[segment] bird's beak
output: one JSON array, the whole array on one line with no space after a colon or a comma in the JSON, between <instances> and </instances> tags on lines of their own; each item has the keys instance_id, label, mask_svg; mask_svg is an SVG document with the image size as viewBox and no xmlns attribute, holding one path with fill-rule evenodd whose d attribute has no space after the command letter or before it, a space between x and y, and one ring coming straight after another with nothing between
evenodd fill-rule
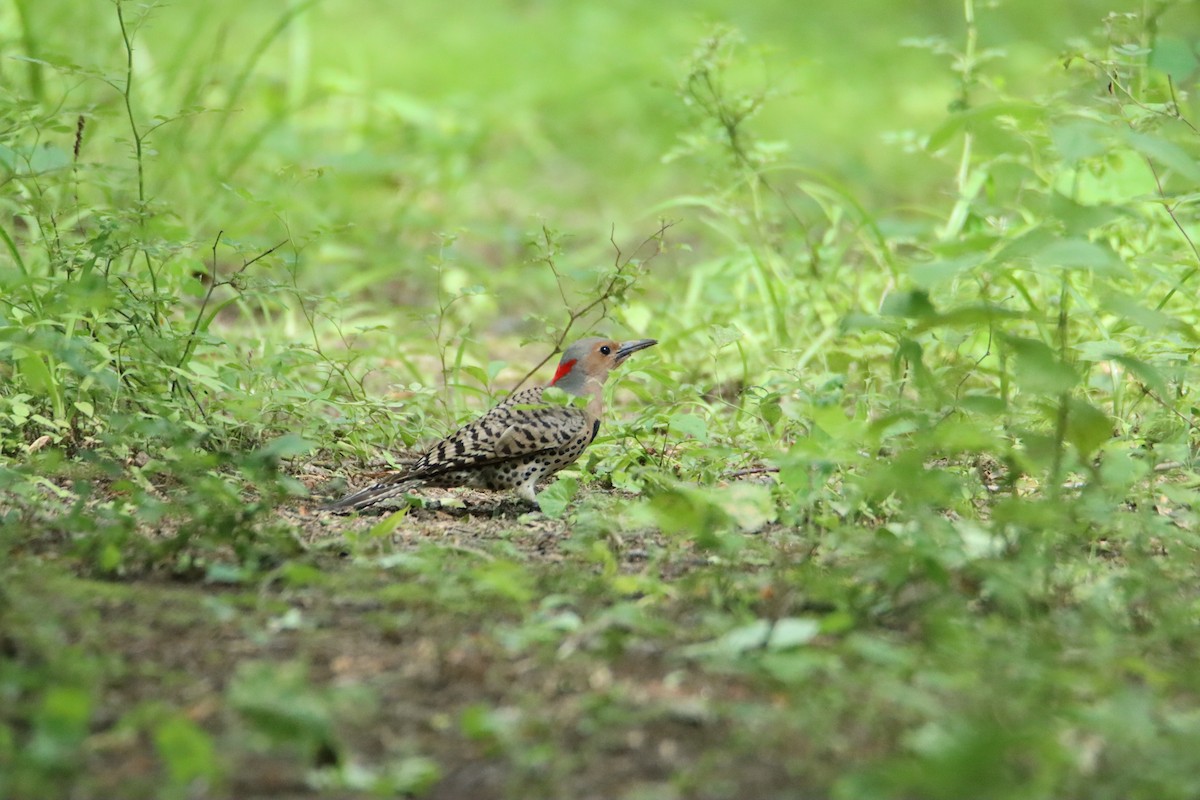
<instances>
[{"instance_id":1,"label":"bird's beak","mask_svg":"<svg viewBox=\"0 0 1200 800\"><path fill-rule=\"evenodd\" d=\"M618 348L615 355L615 363L619 364L635 352L645 349L657 344L657 340L651 339L640 339L621 343Z\"/></svg>"}]
</instances>

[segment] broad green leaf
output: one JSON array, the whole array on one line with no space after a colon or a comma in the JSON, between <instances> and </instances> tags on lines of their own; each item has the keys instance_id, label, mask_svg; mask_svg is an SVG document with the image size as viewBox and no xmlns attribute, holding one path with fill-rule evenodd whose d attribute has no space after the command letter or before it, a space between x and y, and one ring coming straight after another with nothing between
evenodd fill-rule
<instances>
[{"instance_id":1,"label":"broad green leaf","mask_svg":"<svg viewBox=\"0 0 1200 800\"><path fill-rule=\"evenodd\" d=\"M952 280L961 274L975 268L985 260L986 254L981 252L976 252L957 257L914 265L909 272L910 276L915 284L921 289L928 290Z\"/></svg>"},{"instance_id":2,"label":"broad green leaf","mask_svg":"<svg viewBox=\"0 0 1200 800\"><path fill-rule=\"evenodd\" d=\"M910 412L903 411L884 415L871 421L868 429L875 442L884 442L891 438L904 435L919 429L919 423Z\"/></svg>"},{"instance_id":3,"label":"broad green leaf","mask_svg":"<svg viewBox=\"0 0 1200 800\"><path fill-rule=\"evenodd\" d=\"M1114 356L1125 353L1125 348L1118 340L1100 340L1083 341L1072 344L1072 349L1080 360L1094 362L1110 361Z\"/></svg>"},{"instance_id":4,"label":"broad green leaf","mask_svg":"<svg viewBox=\"0 0 1200 800\"><path fill-rule=\"evenodd\" d=\"M1149 66L1173 77L1177 85L1189 76L1193 76L1200 63L1197 58L1194 44L1187 39L1167 36L1157 36L1149 57Z\"/></svg>"},{"instance_id":5,"label":"broad green leaf","mask_svg":"<svg viewBox=\"0 0 1200 800\"><path fill-rule=\"evenodd\" d=\"M690 413L679 412L672 415L669 419L669 429L673 430L696 439L702 442L707 442L709 436L706 422L700 416Z\"/></svg>"},{"instance_id":6,"label":"broad green leaf","mask_svg":"<svg viewBox=\"0 0 1200 800\"><path fill-rule=\"evenodd\" d=\"M1069 405L1067 435L1072 444L1077 448L1081 457L1086 458L1101 445L1113 436L1113 422L1108 416L1085 401L1071 398Z\"/></svg>"},{"instance_id":7,"label":"broad green leaf","mask_svg":"<svg viewBox=\"0 0 1200 800\"><path fill-rule=\"evenodd\" d=\"M865 427L864 420L854 417L849 417L844 409L839 405L819 405L811 408L809 412L814 426L817 430L831 438L852 441L856 440L863 435Z\"/></svg>"},{"instance_id":8,"label":"broad green leaf","mask_svg":"<svg viewBox=\"0 0 1200 800\"><path fill-rule=\"evenodd\" d=\"M1007 346L1013 350L1016 356L1015 377L1018 384L1023 390L1038 394L1057 394L1069 391L1078 383L1079 377L1071 366L1063 362L1053 350L1041 341L1016 337L1006 337Z\"/></svg>"},{"instance_id":9,"label":"broad green leaf","mask_svg":"<svg viewBox=\"0 0 1200 800\"><path fill-rule=\"evenodd\" d=\"M462 372L469 376L482 386L489 386L490 377L488 372L485 368L475 365L463 365L461 368Z\"/></svg>"},{"instance_id":10,"label":"broad green leaf","mask_svg":"<svg viewBox=\"0 0 1200 800\"><path fill-rule=\"evenodd\" d=\"M770 488L764 484L741 482L736 482L715 492L714 499L717 505L733 520L740 530L747 532L757 531L777 518L777 512Z\"/></svg>"},{"instance_id":11,"label":"broad green leaf","mask_svg":"<svg viewBox=\"0 0 1200 800\"><path fill-rule=\"evenodd\" d=\"M840 326L843 332L849 332L880 330L896 330L901 323L873 314L868 314L860 312L849 312L840 319Z\"/></svg>"},{"instance_id":12,"label":"broad green leaf","mask_svg":"<svg viewBox=\"0 0 1200 800\"><path fill-rule=\"evenodd\" d=\"M490 384L507 365L507 362L502 360L492 360L487 363L486 376L487 380L484 384Z\"/></svg>"},{"instance_id":13,"label":"broad green leaf","mask_svg":"<svg viewBox=\"0 0 1200 800\"><path fill-rule=\"evenodd\" d=\"M1033 254L1034 266L1070 269L1081 269L1103 274L1125 276L1129 274L1128 268L1112 249L1104 245L1081 238L1068 238L1049 243Z\"/></svg>"},{"instance_id":14,"label":"broad green leaf","mask_svg":"<svg viewBox=\"0 0 1200 800\"><path fill-rule=\"evenodd\" d=\"M997 396L974 394L967 394L961 400L961 406L966 410L979 414L992 416L1002 414L1006 409L1006 405L1002 397Z\"/></svg>"},{"instance_id":15,"label":"broad green leaf","mask_svg":"<svg viewBox=\"0 0 1200 800\"><path fill-rule=\"evenodd\" d=\"M1129 131L1125 133L1125 139L1135 150L1155 162L1172 170L1193 183L1200 183L1200 162L1193 156L1174 143L1154 134Z\"/></svg>"},{"instance_id":16,"label":"broad green leaf","mask_svg":"<svg viewBox=\"0 0 1200 800\"><path fill-rule=\"evenodd\" d=\"M1170 330L1181 334L1190 341L1197 341L1200 337L1196 330L1179 318L1155 309L1146 307L1139 303L1136 298L1120 293L1109 293L1103 298L1101 308L1120 315L1151 332Z\"/></svg>"},{"instance_id":17,"label":"broad green leaf","mask_svg":"<svg viewBox=\"0 0 1200 800\"><path fill-rule=\"evenodd\" d=\"M290 458L305 454L313 450L316 444L295 434L284 434L266 443L255 451L255 455L261 458L274 461L281 459Z\"/></svg>"},{"instance_id":18,"label":"broad green leaf","mask_svg":"<svg viewBox=\"0 0 1200 800\"><path fill-rule=\"evenodd\" d=\"M313 746L329 739L332 716L327 700L320 688L309 682L307 666L300 662L242 661L226 690L227 703L257 731L280 743L292 743Z\"/></svg>"},{"instance_id":19,"label":"broad green leaf","mask_svg":"<svg viewBox=\"0 0 1200 800\"><path fill-rule=\"evenodd\" d=\"M741 329L732 325L713 325L708 328L708 334L713 344L714 349L721 349L744 338L744 335Z\"/></svg>"},{"instance_id":20,"label":"broad green leaf","mask_svg":"<svg viewBox=\"0 0 1200 800\"><path fill-rule=\"evenodd\" d=\"M1065 234L1070 237L1086 237L1094 230L1122 216L1129 216L1129 211L1125 207L1107 204L1083 204L1057 191L1052 191L1044 204L1032 204L1046 216L1062 221L1065 230Z\"/></svg>"},{"instance_id":21,"label":"broad green leaf","mask_svg":"<svg viewBox=\"0 0 1200 800\"><path fill-rule=\"evenodd\" d=\"M488 742L508 737L510 732L520 720L515 709L490 707L482 703L477 703L465 708L460 717L460 727L464 736L472 741Z\"/></svg>"},{"instance_id":22,"label":"broad green leaf","mask_svg":"<svg viewBox=\"0 0 1200 800\"><path fill-rule=\"evenodd\" d=\"M1016 100L1005 100L997 102L982 104L951 115L947 122L931 133L926 144L926 150L930 152L938 151L955 138L961 130L975 130L985 124L994 124L997 119L1002 117L1023 120L1035 120L1044 113L1042 108L1032 102Z\"/></svg>"},{"instance_id":23,"label":"broad green leaf","mask_svg":"<svg viewBox=\"0 0 1200 800\"><path fill-rule=\"evenodd\" d=\"M766 646L771 630L771 624L769 620L760 619L753 622L730 630L716 639L687 648L686 651L693 655L710 655L728 657L737 656L752 650L762 649Z\"/></svg>"},{"instance_id":24,"label":"broad green leaf","mask_svg":"<svg viewBox=\"0 0 1200 800\"><path fill-rule=\"evenodd\" d=\"M1004 265L1031 261L1034 256L1062 238L1052 231L1042 227L1033 227L1023 233L1011 235L1008 240L995 255L994 262L999 265Z\"/></svg>"},{"instance_id":25,"label":"broad green leaf","mask_svg":"<svg viewBox=\"0 0 1200 800\"><path fill-rule=\"evenodd\" d=\"M971 328L986 327L1003 320L1022 319L1026 314L989 303L978 303L952 308L931 318L924 319L913 326L914 333L937 328Z\"/></svg>"},{"instance_id":26,"label":"broad green leaf","mask_svg":"<svg viewBox=\"0 0 1200 800\"><path fill-rule=\"evenodd\" d=\"M438 782L442 777L442 771L438 763L431 758L417 755L409 755L387 766L382 787L374 786L372 793L376 796L409 797L420 797L426 795Z\"/></svg>"},{"instance_id":27,"label":"broad green leaf","mask_svg":"<svg viewBox=\"0 0 1200 800\"><path fill-rule=\"evenodd\" d=\"M758 399L758 412L765 422L769 425L776 425L782 418L783 414L780 393L772 392Z\"/></svg>"},{"instance_id":28,"label":"broad green leaf","mask_svg":"<svg viewBox=\"0 0 1200 800\"><path fill-rule=\"evenodd\" d=\"M528 571L521 565L513 561L496 560L477 567L471 570L471 579L476 590L484 596L500 598L519 604L528 603L533 597L532 580Z\"/></svg>"},{"instance_id":29,"label":"broad green leaf","mask_svg":"<svg viewBox=\"0 0 1200 800\"><path fill-rule=\"evenodd\" d=\"M936 311L930 301L928 293L922 290L910 290L908 291L895 291L888 294L884 299L881 305L880 313L885 316L889 316L909 318L922 318L936 315Z\"/></svg>"},{"instance_id":30,"label":"broad green leaf","mask_svg":"<svg viewBox=\"0 0 1200 800\"><path fill-rule=\"evenodd\" d=\"M794 648L809 642L822 631L822 624L813 618L793 618L778 619L772 628L767 647L771 650L784 650Z\"/></svg>"},{"instance_id":31,"label":"broad green leaf","mask_svg":"<svg viewBox=\"0 0 1200 800\"><path fill-rule=\"evenodd\" d=\"M186 382L193 381L218 394L223 394L230 391L231 387L217 379L211 368L193 359L188 362L188 370L172 366L167 367L168 371L178 375Z\"/></svg>"},{"instance_id":32,"label":"broad green leaf","mask_svg":"<svg viewBox=\"0 0 1200 800\"><path fill-rule=\"evenodd\" d=\"M898 344L892 363L893 374L898 377L907 369L911 374L915 382L922 390L937 395L941 390L925 363L923 347L914 339L902 338Z\"/></svg>"},{"instance_id":33,"label":"broad green leaf","mask_svg":"<svg viewBox=\"0 0 1200 800\"><path fill-rule=\"evenodd\" d=\"M153 734L156 751L166 766L169 783L176 787L186 787L200 779L214 780L221 772L212 738L206 732L190 720L180 715L173 715L158 725Z\"/></svg>"},{"instance_id":34,"label":"broad green leaf","mask_svg":"<svg viewBox=\"0 0 1200 800\"><path fill-rule=\"evenodd\" d=\"M1050 128L1051 141L1065 162L1073 162L1104 155L1111 149L1112 129L1095 121L1085 120L1074 120Z\"/></svg>"},{"instance_id":35,"label":"broad green leaf","mask_svg":"<svg viewBox=\"0 0 1200 800\"><path fill-rule=\"evenodd\" d=\"M1153 366L1143 361L1133 357L1124 355L1112 355L1111 360L1123 366L1135 377L1156 393L1161 398L1166 398L1168 394L1168 384L1163 375Z\"/></svg>"},{"instance_id":36,"label":"broad green leaf","mask_svg":"<svg viewBox=\"0 0 1200 800\"><path fill-rule=\"evenodd\" d=\"M370 538L379 539L390 537L397 529L406 516L410 508L408 505L394 512L387 515L383 519L371 526L367 534Z\"/></svg>"},{"instance_id":37,"label":"broad green leaf","mask_svg":"<svg viewBox=\"0 0 1200 800\"><path fill-rule=\"evenodd\" d=\"M720 503L720 489L679 485L656 493L648 505L652 522L667 534L684 534L702 549L720 550L739 547L737 537L729 535L732 521Z\"/></svg>"},{"instance_id":38,"label":"broad green leaf","mask_svg":"<svg viewBox=\"0 0 1200 800\"><path fill-rule=\"evenodd\" d=\"M578 489L578 480L572 476L560 474L554 482L538 493L536 500L542 513L552 519L560 519L576 494Z\"/></svg>"},{"instance_id":39,"label":"broad green leaf","mask_svg":"<svg viewBox=\"0 0 1200 800\"><path fill-rule=\"evenodd\" d=\"M25 383L33 394L57 398L59 393L59 387L52 374L51 370L42 354L27 349L23 355L18 355L17 362L19 372ZM59 405L56 400L55 405Z\"/></svg>"},{"instance_id":40,"label":"broad green leaf","mask_svg":"<svg viewBox=\"0 0 1200 800\"><path fill-rule=\"evenodd\" d=\"M775 621L760 619L731 629L719 637L684 648L684 654L693 657L735 658L756 651L784 651L793 649L808 643L821 632L821 625L817 620L802 618L787 618Z\"/></svg>"},{"instance_id":41,"label":"broad green leaf","mask_svg":"<svg viewBox=\"0 0 1200 800\"><path fill-rule=\"evenodd\" d=\"M41 697L41 701L34 714L33 730L24 749L23 758L29 763L47 767L64 768L79 756L78 749L87 734L88 721L92 710L92 697L88 691L77 686L51 684Z\"/></svg>"}]
</instances>

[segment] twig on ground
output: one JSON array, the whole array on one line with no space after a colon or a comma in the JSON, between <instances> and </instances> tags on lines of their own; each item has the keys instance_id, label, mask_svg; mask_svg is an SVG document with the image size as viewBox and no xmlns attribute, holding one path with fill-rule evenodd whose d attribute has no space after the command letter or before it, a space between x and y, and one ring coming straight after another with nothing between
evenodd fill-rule
<instances>
[{"instance_id":1,"label":"twig on ground","mask_svg":"<svg viewBox=\"0 0 1200 800\"><path fill-rule=\"evenodd\" d=\"M758 474L779 473L779 467L765 466L754 467L738 470L728 473L723 474L722 478L731 480L751 475Z\"/></svg>"}]
</instances>

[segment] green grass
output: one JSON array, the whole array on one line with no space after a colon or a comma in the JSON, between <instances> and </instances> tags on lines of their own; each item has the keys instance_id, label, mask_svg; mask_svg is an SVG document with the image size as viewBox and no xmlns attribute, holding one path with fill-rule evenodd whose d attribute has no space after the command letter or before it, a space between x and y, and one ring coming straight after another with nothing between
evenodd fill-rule
<instances>
[{"instance_id":1,"label":"green grass","mask_svg":"<svg viewBox=\"0 0 1200 800\"><path fill-rule=\"evenodd\" d=\"M352 796L690 798L1193 798L1200 792L1197 617L1196 312L1199 32L1190 3L1082 2L1049 14L1031 0L934 8L709 0L690 4L488 2L451 15L439 4L14 4L0 13L0 119L0 798ZM591 331L661 340L620 369L601 436L576 466L543 490L539 515L472 493L382 518L332 518L315 506L477 414L565 341Z\"/></svg>"}]
</instances>

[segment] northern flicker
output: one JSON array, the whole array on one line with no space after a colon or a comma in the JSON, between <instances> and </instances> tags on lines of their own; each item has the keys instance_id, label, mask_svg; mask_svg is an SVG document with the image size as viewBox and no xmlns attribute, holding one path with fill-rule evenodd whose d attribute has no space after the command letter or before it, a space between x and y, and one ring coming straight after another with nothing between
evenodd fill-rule
<instances>
[{"instance_id":1,"label":"northern flicker","mask_svg":"<svg viewBox=\"0 0 1200 800\"><path fill-rule=\"evenodd\" d=\"M514 489L525 501L534 502L537 481L574 463L598 434L603 407L603 385L610 371L634 353L658 343L652 338L620 343L602 338L583 338L566 348L550 385L574 396L588 398L585 407L545 402L542 386L514 392L491 410L432 446L409 468L324 507L340 513L359 512L417 487L468 487L498 490Z\"/></svg>"}]
</instances>

